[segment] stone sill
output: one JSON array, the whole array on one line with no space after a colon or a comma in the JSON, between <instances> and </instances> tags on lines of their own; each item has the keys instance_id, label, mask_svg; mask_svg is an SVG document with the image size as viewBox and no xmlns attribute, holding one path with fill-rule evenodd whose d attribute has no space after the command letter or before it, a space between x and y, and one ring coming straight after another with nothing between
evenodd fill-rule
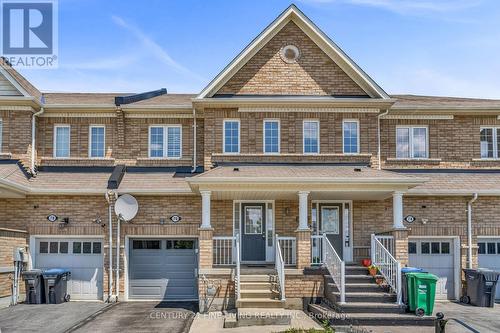
<instances>
[{"instance_id":1,"label":"stone sill","mask_svg":"<svg viewBox=\"0 0 500 333\"><path fill-rule=\"evenodd\" d=\"M360 163L369 164L373 154L305 154L299 153L265 154L261 153L253 154L232 154L214 153L210 156L213 162L289 162L312 162L335 163L340 163L344 162L353 163Z\"/></svg>"},{"instance_id":2,"label":"stone sill","mask_svg":"<svg viewBox=\"0 0 500 333\"><path fill-rule=\"evenodd\" d=\"M443 160L439 158L418 158L413 159L409 158L387 158L386 161L388 163L396 163L411 164L415 163L416 164L427 164L425 163L439 164Z\"/></svg>"},{"instance_id":3,"label":"stone sill","mask_svg":"<svg viewBox=\"0 0 500 333\"><path fill-rule=\"evenodd\" d=\"M212 153L213 157L268 157L357 157L368 158L373 155L369 153L349 154L337 153L329 154L325 154L321 153L317 154L307 153L309 154L297 153L282 153L276 154L266 153L268 154L260 153L251 154L221 153Z\"/></svg>"},{"instance_id":4,"label":"stone sill","mask_svg":"<svg viewBox=\"0 0 500 333\"><path fill-rule=\"evenodd\" d=\"M476 159L472 159L472 162L478 163L476 162L485 163L498 163L500 162L500 158L478 158L480 159L474 158Z\"/></svg>"},{"instance_id":5,"label":"stone sill","mask_svg":"<svg viewBox=\"0 0 500 333\"><path fill-rule=\"evenodd\" d=\"M12 155L13 154L9 153L5 152L7 153L0 153L0 160L8 160L12 159Z\"/></svg>"},{"instance_id":6,"label":"stone sill","mask_svg":"<svg viewBox=\"0 0 500 333\"><path fill-rule=\"evenodd\" d=\"M114 166L115 160L114 158L42 158L40 165L43 166L105 166L109 167Z\"/></svg>"}]
</instances>

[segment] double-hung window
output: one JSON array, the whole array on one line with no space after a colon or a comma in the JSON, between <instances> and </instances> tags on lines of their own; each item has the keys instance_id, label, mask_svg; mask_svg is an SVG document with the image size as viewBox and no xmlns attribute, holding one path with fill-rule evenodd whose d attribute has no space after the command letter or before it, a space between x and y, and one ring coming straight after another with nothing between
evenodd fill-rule
<instances>
[{"instance_id":1,"label":"double-hung window","mask_svg":"<svg viewBox=\"0 0 500 333\"><path fill-rule=\"evenodd\" d=\"M223 153L236 154L240 153L240 120L224 120L223 137Z\"/></svg>"},{"instance_id":2,"label":"double-hung window","mask_svg":"<svg viewBox=\"0 0 500 333\"><path fill-rule=\"evenodd\" d=\"M303 154L315 154L319 153L319 121L315 120L305 120L303 123Z\"/></svg>"},{"instance_id":3,"label":"double-hung window","mask_svg":"<svg viewBox=\"0 0 500 333\"><path fill-rule=\"evenodd\" d=\"M70 125L56 125L54 128L54 158L70 158Z\"/></svg>"},{"instance_id":4,"label":"double-hung window","mask_svg":"<svg viewBox=\"0 0 500 333\"><path fill-rule=\"evenodd\" d=\"M356 120L343 120L343 154L359 154L359 122Z\"/></svg>"},{"instance_id":5,"label":"double-hung window","mask_svg":"<svg viewBox=\"0 0 500 333\"><path fill-rule=\"evenodd\" d=\"M149 135L149 158L181 158L182 154L182 127L179 125L155 126L150 126Z\"/></svg>"},{"instance_id":6,"label":"double-hung window","mask_svg":"<svg viewBox=\"0 0 500 333\"><path fill-rule=\"evenodd\" d=\"M104 158L105 154L105 125L91 125L89 128L89 158Z\"/></svg>"},{"instance_id":7,"label":"double-hung window","mask_svg":"<svg viewBox=\"0 0 500 333\"><path fill-rule=\"evenodd\" d=\"M263 142L264 144L264 153L269 154L278 154L280 151L280 124L279 120L264 120L263 126L264 134Z\"/></svg>"},{"instance_id":8,"label":"double-hung window","mask_svg":"<svg viewBox=\"0 0 500 333\"><path fill-rule=\"evenodd\" d=\"M396 157L402 159L409 158L413 159L424 158L428 158L428 131L427 127L415 126L398 126L396 130Z\"/></svg>"},{"instance_id":9,"label":"double-hung window","mask_svg":"<svg viewBox=\"0 0 500 333\"><path fill-rule=\"evenodd\" d=\"M494 159L500 158L500 128L489 127L485 127L480 129L480 140L481 158L487 159L496 158Z\"/></svg>"}]
</instances>

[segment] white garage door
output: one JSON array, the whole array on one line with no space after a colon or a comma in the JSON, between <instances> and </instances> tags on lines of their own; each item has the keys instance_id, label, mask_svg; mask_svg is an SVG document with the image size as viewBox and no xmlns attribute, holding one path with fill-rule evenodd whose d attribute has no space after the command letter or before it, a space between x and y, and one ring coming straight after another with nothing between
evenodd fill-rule
<instances>
[{"instance_id":1,"label":"white garage door","mask_svg":"<svg viewBox=\"0 0 500 333\"><path fill-rule=\"evenodd\" d=\"M43 269L54 268L68 268L71 272L71 278L68 284L68 289L72 300L91 300L102 299L103 295L103 248L101 239L74 238L56 239L36 238L35 268Z\"/></svg>"},{"instance_id":2,"label":"white garage door","mask_svg":"<svg viewBox=\"0 0 500 333\"><path fill-rule=\"evenodd\" d=\"M455 299L455 281L454 248L452 239L409 239L409 266L421 268L428 272L433 274L439 277L436 287L436 299Z\"/></svg>"},{"instance_id":3,"label":"white garage door","mask_svg":"<svg viewBox=\"0 0 500 333\"><path fill-rule=\"evenodd\" d=\"M486 268L498 271L500 271L500 238L493 238L489 239L481 238L478 241L478 264L480 268ZM500 286L497 285L496 295L496 299L500 299Z\"/></svg>"},{"instance_id":4,"label":"white garage door","mask_svg":"<svg viewBox=\"0 0 500 333\"><path fill-rule=\"evenodd\" d=\"M197 253L195 240L169 239L153 239L143 240L135 239L130 241L129 292L129 299L136 299L175 300L190 300L197 299Z\"/></svg>"}]
</instances>

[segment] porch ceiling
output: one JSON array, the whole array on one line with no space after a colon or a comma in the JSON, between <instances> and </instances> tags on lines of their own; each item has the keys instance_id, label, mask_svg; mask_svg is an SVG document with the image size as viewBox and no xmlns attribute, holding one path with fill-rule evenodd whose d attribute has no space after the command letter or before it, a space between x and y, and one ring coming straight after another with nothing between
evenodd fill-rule
<instances>
[{"instance_id":1,"label":"porch ceiling","mask_svg":"<svg viewBox=\"0 0 500 333\"><path fill-rule=\"evenodd\" d=\"M297 200L297 191L269 190L252 190L248 191L234 190L216 190L212 192L212 199L217 200ZM383 200L392 197L392 191L311 191L308 197L312 200Z\"/></svg>"}]
</instances>

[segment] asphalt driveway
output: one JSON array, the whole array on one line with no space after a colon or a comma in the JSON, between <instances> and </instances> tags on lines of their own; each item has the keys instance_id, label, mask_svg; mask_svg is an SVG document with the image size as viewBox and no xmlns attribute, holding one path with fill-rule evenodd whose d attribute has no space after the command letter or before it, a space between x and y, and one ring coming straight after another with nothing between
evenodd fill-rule
<instances>
[{"instance_id":1,"label":"asphalt driveway","mask_svg":"<svg viewBox=\"0 0 500 333\"><path fill-rule=\"evenodd\" d=\"M180 333L188 332L197 310L197 304L192 302L121 302L94 318L90 318L87 322L74 328L71 332L97 332L101 333L114 332L157 332Z\"/></svg>"},{"instance_id":2,"label":"asphalt driveway","mask_svg":"<svg viewBox=\"0 0 500 333\"><path fill-rule=\"evenodd\" d=\"M69 302L60 304L45 304L37 305L21 304L11 307L0 309L0 332L4 333L15 332L30 332L30 333L43 331L47 332L60 333L65 332L79 322L106 308L108 304L101 302Z\"/></svg>"}]
</instances>

